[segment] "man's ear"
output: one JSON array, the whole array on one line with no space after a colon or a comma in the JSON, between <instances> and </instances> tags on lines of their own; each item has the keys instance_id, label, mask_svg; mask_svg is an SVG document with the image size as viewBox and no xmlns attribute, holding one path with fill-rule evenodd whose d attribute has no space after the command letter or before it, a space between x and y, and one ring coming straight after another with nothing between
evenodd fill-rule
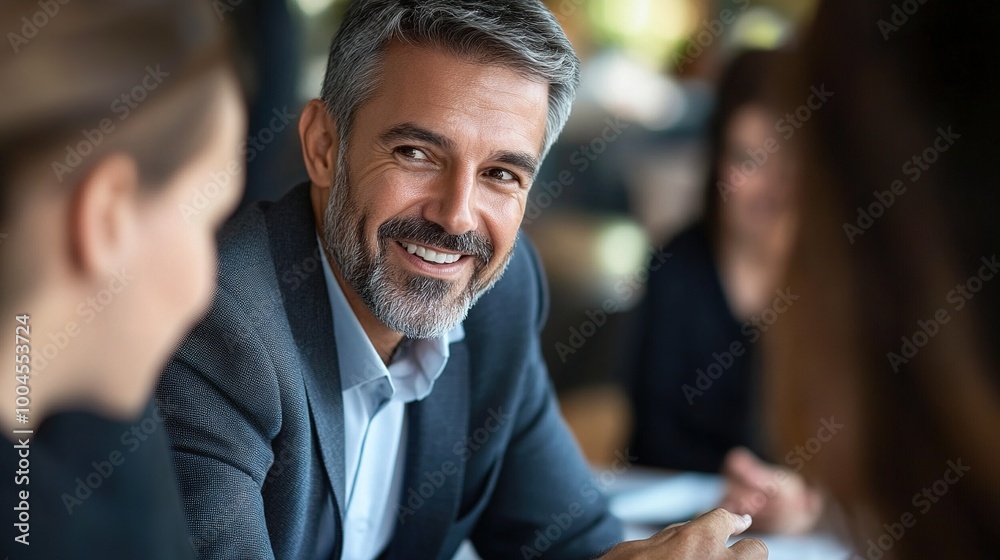
<instances>
[{"instance_id":1,"label":"man's ear","mask_svg":"<svg viewBox=\"0 0 1000 560\"><path fill-rule=\"evenodd\" d=\"M301 114L299 122L299 134L303 152L304 161L313 186L327 189L331 187L336 166L339 147L337 127L333 119L329 114L323 101L319 99L313 99L307 103Z\"/></svg>"},{"instance_id":2,"label":"man's ear","mask_svg":"<svg viewBox=\"0 0 1000 560\"><path fill-rule=\"evenodd\" d=\"M139 176L137 164L133 158L125 154L115 153L105 157L78 182L70 211L69 245L72 250L74 264L82 275L102 277L121 266L128 256L135 241L139 219Z\"/></svg>"}]
</instances>

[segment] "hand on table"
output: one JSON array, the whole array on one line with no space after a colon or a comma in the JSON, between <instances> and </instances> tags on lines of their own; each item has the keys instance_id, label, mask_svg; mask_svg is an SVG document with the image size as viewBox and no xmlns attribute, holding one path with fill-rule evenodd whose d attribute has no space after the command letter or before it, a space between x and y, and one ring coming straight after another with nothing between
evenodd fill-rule
<instances>
[{"instance_id":1,"label":"hand on table","mask_svg":"<svg viewBox=\"0 0 1000 560\"><path fill-rule=\"evenodd\" d=\"M767 547L758 539L741 539L732 546L727 548L726 544L729 537L743 532L750 526L750 517L733 514L720 508L711 511L689 522L670 526L644 540L624 542L616 546L598 560L634 560L643 559L674 560L762 560L767 558Z\"/></svg>"},{"instance_id":2,"label":"hand on table","mask_svg":"<svg viewBox=\"0 0 1000 560\"><path fill-rule=\"evenodd\" d=\"M748 450L737 448L729 452L725 458L722 473L725 479L726 491L720 506L736 513L752 515L755 521L755 530L788 534L801 534L813 529L820 517L824 504L823 496L815 489L809 486L802 477L795 472L765 463Z\"/></svg>"}]
</instances>

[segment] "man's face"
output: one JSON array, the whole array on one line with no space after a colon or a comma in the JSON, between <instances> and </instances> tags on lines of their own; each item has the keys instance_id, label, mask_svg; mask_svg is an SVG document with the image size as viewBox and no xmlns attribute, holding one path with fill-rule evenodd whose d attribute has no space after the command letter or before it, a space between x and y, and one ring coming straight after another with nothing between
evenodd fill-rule
<instances>
[{"instance_id":1,"label":"man's face","mask_svg":"<svg viewBox=\"0 0 1000 560\"><path fill-rule=\"evenodd\" d=\"M500 278L510 258L544 140L548 102L548 84L523 77L504 67L467 62L441 50L395 43L388 48L378 93L356 111L345 154L341 153L324 222L324 239L344 280L383 324L412 339L440 336L463 320L474 301Z\"/></svg>"}]
</instances>

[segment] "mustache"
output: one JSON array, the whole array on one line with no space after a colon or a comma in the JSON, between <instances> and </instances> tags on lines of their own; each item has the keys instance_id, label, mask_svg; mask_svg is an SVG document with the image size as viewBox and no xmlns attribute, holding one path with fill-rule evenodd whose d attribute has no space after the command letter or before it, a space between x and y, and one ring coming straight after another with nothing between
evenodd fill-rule
<instances>
[{"instance_id":1,"label":"mustache","mask_svg":"<svg viewBox=\"0 0 1000 560\"><path fill-rule=\"evenodd\" d=\"M485 265L493 258L494 247L491 241L479 232L472 231L457 235L450 234L437 224L420 218L412 217L408 218L394 218L379 226L378 235L379 240L383 242L389 239L405 239L418 244L436 246L450 251L474 256Z\"/></svg>"}]
</instances>

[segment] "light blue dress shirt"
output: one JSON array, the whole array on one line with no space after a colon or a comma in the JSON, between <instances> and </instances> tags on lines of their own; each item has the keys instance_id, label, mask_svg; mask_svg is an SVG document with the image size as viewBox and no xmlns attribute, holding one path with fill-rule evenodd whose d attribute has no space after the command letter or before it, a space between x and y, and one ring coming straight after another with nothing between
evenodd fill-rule
<instances>
[{"instance_id":1,"label":"light blue dress shirt","mask_svg":"<svg viewBox=\"0 0 1000 560\"><path fill-rule=\"evenodd\" d=\"M376 558L391 541L399 498L401 494L405 467L406 433L406 404L427 397L444 369L450 354L449 345L465 338L461 323L443 337L421 340L404 339L396 350L388 367L382 361L351 308L329 265L325 252L320 250L332 312L344 405L346 487L343 526L343 559L348 560L367 560ZM317 558L329 558L332 552L334 527L328 539L320 539L326 544L317 553ZM323 512L332 519L332 511Z\"/></svg>"}]
</instances>

